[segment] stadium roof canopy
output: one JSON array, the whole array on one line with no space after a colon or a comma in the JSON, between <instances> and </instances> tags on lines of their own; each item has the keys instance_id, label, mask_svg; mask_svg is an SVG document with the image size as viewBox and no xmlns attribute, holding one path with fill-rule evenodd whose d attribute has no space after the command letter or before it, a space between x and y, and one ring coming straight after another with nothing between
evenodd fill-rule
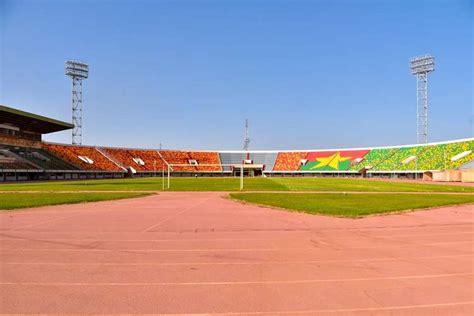
<instances>
[{"instance_id":1,"label":"stadium roof canopy","mask_svg":"<svg viewBox=\"0 0 474 316\"><path fill-rule=\"evenodd\" d=\"M16 127L21 130L36 133L45 134L70 129L74 127L73 124L57 120L39 115L0 105L0 124L8 125Z\"/></svg>"}]
</instances>

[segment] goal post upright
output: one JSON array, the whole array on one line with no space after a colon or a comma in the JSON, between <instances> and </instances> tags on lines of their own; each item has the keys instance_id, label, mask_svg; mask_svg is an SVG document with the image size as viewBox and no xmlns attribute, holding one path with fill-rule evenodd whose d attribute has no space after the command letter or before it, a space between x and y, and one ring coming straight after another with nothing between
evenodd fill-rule
<instances>
[{"instance_id":1,"label":"goal post upright","mask_svg":"<svg viewBox=\"0 0 474 316\"><path fill-rule=\"evenodd\" d=\"M167 182L167 189L170 189L170 164L168 164L168 168L167 173L168 173Z\"/></svg>"},{"instance_id":2,"label":"goal post upright","mask_svg":"<svg viewBox=\"0 0 474 316\"><path fill-rule=\"evenodd\" d=\"M164 163L162 166L162 191L166 190L165 189L165 174Z\"/></svg>"},{"instance_id":3,"label":"goal post upright","mask_svg":"<svg viewBox=\"0 0 474 316\"><path fill-rule=\"evenodd\" d=\"M240 166L240 190L241 192L244 188L244 167L243 169L244 164L242 163Z\"/></svg>"}]
</instances>

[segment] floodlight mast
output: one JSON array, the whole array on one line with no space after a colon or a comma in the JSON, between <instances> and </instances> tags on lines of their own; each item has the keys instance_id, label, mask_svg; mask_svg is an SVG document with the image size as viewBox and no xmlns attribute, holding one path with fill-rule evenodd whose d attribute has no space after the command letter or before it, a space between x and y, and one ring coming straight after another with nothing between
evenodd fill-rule
<instances>
[{"instance_id":1,"label":"floodlight mast","mask_svg":"<svg viewBox=\"0 0 474 316\"><path fill-rule=\"evenodd\" d=\"M72 123L74 126L72 132L72 144L77 145L82 145L82 107L83 109L82 100L82 80L88 78L89 68L87 64L75 61L67 61L65 65L65 74L72 78Z\"/></svg>"},{"instance_id":2,"label":"floodlight mast","mask_svg":"<svg viewBox=\"0 0 474 316\"><path fill-rule=\"evenodd\" d=\"M428 143L428 74L434 71L434 58L430 55L425 55L423 56L416 57L410 60L410 64L411 74L417 76L417 143Z\"/></svg>"}]
</instances>

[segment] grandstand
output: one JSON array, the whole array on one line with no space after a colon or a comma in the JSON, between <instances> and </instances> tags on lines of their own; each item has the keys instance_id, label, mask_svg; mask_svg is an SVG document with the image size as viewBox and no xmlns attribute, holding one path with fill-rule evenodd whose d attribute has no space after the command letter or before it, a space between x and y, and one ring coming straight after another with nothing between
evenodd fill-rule
<instances>
[{"instance_id":1,"label":"grandstand","mask_svg":"<svg viewBox=\"0 0 474 316\"><path fill-rule=\"evenodd\" d=\"M234 165L236 166L244 163L244 173L252 176L265 174L264 173L269 170L273 170L277 156L277 152L271 151L220 151L219 154L222 164L227 165L224 167L224 171L229 172L233 174L238 174L240 168L234 168L234 170L228 165Z\"/></svg>"},{"instance_id":2,"label":"grandstand","mask_svg":"<svg viewBox=\"0 0 474 316\"><path fill-rule=\"evenodd\" d=\"M306 157L308 153L306 152L281 152L278 153L274 167L273 171L284 171L282 172L291 171L295 171L299 170L300 166L306 162Z\"/></svg>"},{"instance_id":3,"label":"grandstand","mask_svg":"<svg viewBox=\"0 0 474 316\"><path fill-rule=\"evenodd\" d=\"M44 170L80 170L80 168L73 165L62 159L55 156L51 153L41 148L17 147L13 146L9 146L4 149L20 157L26 161L37 169Z\"/></svg>"},{"instance_id":4,"label":"grandstand","mask_svg":"<svg viewBox=\"0 0 474 316\"><path fill-rule=\"evenodd\" d=\"M219 156L218 152L196 151L184 151L166 150L162 150L158 152L163 158L167 164L171 165L171 170L176 173L177 172L185 173L186 174L198 172L214 173L218 172L222 172L221 162Z\"/></svg>"},{"instance_id":5,"label":"grandstand","mask_svg":"<svg viewBox=\"0 0 474 316\"><path fill-rule=\"evenodd\" d=\"M78 165L82 170L99 171L121 172L125 169L117 164L106 155L101 152L98 148L85 146L79 146L52 144L43 144L43 148L61 158L71 164Z\"/></svg>"},{"instance_id":6,"label":"grandstand","mask_svg":"<svg viewBox=\"0 0 474 316\"><path fill-rule=\"evenodd\" d=\"M340 176L363 177L400 177L411 178L442 171L472 169L474 158L474 138L419 145L348 149L282 151L209 151L140 149L85 146L49 143L42 141L42 135L72 128L71 124L14 109L0 105L0 181L78 179L113 178L155 176L167 171L176 176L235 176L241 171L237 166L243 164L244 174L252 176Z\"/></svg>"},{"instance_id":7,"label":"grandstand","mask_svg":"<svg viewBox=\"0 0 474 316\"><path fill-rule=\"evenodd\" d=\"M120 148L111 148L103 147L101 149L101 153L109 158L117 164L121 166L133 174L139 174L144 176L152 173L161 172L167 169L167 164L157 150L128 149Z\"/></svg>"}]
</instances>

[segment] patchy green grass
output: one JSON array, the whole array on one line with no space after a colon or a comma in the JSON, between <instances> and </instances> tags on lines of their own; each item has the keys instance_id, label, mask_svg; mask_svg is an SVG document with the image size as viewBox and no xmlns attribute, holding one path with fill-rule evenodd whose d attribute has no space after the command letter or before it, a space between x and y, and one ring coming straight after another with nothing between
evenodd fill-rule
<instances>
[{"instance_id":1,"label":"patchy green grass","mask_svg":"<svg viewBox=\"0 0 474 316\"><path fill-rule=\"evenodd\" d=\"M443 195L439 194L435 195L423 194L366 194L322 193L315 194L307 193L231 193L230 198L237 200L267 206L282 208L294 211L303 212L311 214L318 214L349 217L356 217L407 210L468 203L474 203L474 195L450 194Z\"/></svg>"},{"instance_id":2,"label":"patchy green grass","mask_svg":"<svg viewBox=\"0 0 474 316\"><path fill-rule=\"evenodd\" d=\"M474 192L474 187L451 185L446 185L423 183L373 180L361 179L331 178L275 178L275 181L286 188L291 191L347 191L370 192Z\"/></svg>"},{"instance_id":3,"label":"patchy green grass","mask_svg":"<svg viewBox=\"0 0 474 316\"><path fill-rule=\"evenodd\" d=\"M142 197L151 194L134 192L116 193L45 193L0 193L0 210L8 210L22 208L39 207L48 205L71 204L112 200L138 197Z\"/></svg>"},{"instance_id":4,"label":"patchy green grass","mask_svg":"<svg viewBox=\"0 0 474 316\"><path fill-rule=\"evenodd\" d=\"M474 187L446 185L427 184L356 179L332 178L296 178L245 178L245 190L250 191L349 191L374 192L474 192ZM134 179L118 179L45 182L0 184L0 190L5 191L103 191L157 191L162 190L162 178L138 178ZM227 177L177 177L171 179L171 191L239 191L239 178Z\"/></svg>"}]
</instances>

